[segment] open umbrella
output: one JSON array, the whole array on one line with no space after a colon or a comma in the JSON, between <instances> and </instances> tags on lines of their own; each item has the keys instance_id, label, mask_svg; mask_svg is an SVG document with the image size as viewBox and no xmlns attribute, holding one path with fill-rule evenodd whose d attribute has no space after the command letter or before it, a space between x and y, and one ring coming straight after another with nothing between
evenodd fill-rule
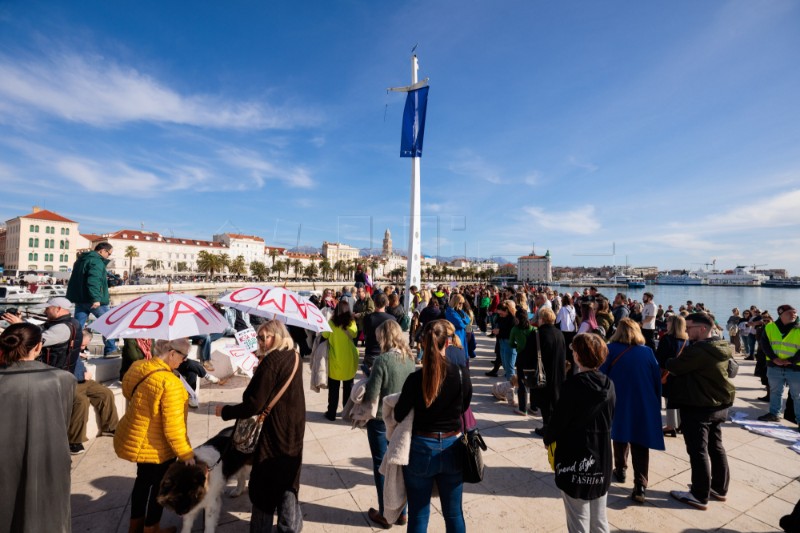
<instances>
[{"instance_id":1,"label":"open umbrella","mask_svg":"<svg viewBox=\"0 0 800 533\"><path fill-rule=\"evenodd\" d=\"M308 299L288 289L269 286L247 286L223 295L217 302L249 313L271 319L278 319L286 324L296 326L316 332L331 331L327 320L319 309Z\"/></svg>"},{"instance_id":2,"label":"open umbrella","mask_svg":"<svg viewBox=\"0 0 800 533\"><path fill-rule=\"evenodd\" d=\"M108 338L145 338L171 340L193 336L224 332L228 325L226 319L204 299L189 295L171 292L147 294L113 308L93 322L91 328Z\"/></svg>"}]
</instances>

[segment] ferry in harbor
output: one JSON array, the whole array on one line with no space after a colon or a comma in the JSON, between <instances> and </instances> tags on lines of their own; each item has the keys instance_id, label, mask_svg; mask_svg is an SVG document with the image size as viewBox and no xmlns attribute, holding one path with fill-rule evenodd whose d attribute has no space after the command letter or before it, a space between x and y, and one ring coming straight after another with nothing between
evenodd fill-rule
<instances>
[{"instance_id":1,"label":"ferry in harbor","mask_svg":"<svg viewBox=\"0 0 800 533\"><path fill-rule=\"evenodd\" d=\"M790 279L780 278L773 278L762 282L762 287L781 288L800 288L800 279L794 278Z\"/></svg>"},{"instance_id":2,"label":"ferry in harbor","mask_svg":"<svg viewBox=\"0 0 800 533\"><path fill-rule=\"evenodd\" d=\"M768 281L768 277L764 275L747 271L746 267L742 266L737 266L732 270L728 270L723 272L713 271L706 274L707 285L724 286L761 286L763 282Z\"/></svg>"},{"instance_id":3,"label":"ferry in harbor","mask_svg":"<svg viewBox=\"0 0 800 533\"><path fill-rule=\"evenodd\" d=\"M694 273L683 272L685 273L675 275L667 274L661 274L657 276L656 283L660 285L705 285L707 280Z\"/></svg>"}]
</instances>

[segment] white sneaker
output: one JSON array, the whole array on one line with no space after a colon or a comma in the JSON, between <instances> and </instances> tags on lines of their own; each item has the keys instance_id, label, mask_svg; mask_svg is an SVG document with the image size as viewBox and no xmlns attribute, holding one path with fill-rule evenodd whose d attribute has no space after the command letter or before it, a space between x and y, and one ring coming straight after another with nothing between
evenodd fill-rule
<instances>
[{"instance_id":1,"label":"white sneaker","mask_svg":"<svg viewBox=\"0 0 800 533\"><path fill-rule=\"evenodd\" d=\"M204 378L204 379L209 382L213 384L218 384L220 381L220 379L209 373L208 372Z\"/></svg>"},{"instance_id":2,"label":"white sneaker","mask_svg":"<svg viewBox=\"0 0 800 533\"><path fill-rule=\"evenodd\" d=\"M188 404L190 408L198 408L199 406L199 404L197 400L191 397L188 400Z\"/></svg>"}]
</instances>

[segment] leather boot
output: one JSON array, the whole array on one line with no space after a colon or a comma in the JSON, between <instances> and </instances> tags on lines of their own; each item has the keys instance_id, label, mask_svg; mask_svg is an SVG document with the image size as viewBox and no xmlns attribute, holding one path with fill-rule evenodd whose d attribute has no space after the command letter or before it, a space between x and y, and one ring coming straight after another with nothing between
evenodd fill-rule
<instances>
[{"instance_id":1,"label":"leather boot","mask_svg":"<svg viewBox=\"0 0 800 533\"><path fill-rule=\"evenodd\" d=\"M131 518L130 520L129 533L143 533L144 529L144 518Z\"/></svg>"},{"instance_id":2,"label":"leather boot","mask_svg":"<svg viewBox=\"0 0 800 533\"><path fill-rule=\"evenodd\" d=\"M166 528L161 528L159 523L155 525L144 527L143 533L176 533L177 528L175 526L171 526Z\"/></svg>"}]
</instances>

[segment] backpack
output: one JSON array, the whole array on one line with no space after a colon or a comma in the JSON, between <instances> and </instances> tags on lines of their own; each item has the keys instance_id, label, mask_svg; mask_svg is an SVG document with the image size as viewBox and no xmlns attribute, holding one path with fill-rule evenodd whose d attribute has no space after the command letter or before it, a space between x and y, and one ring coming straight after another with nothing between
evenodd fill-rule
<instances>
[{"instance_id":1,"label":"backpack","mask_svg":"<svg viewBox=\"0 0 800 533\"><path fill-rule=\"evenodd\" d=\"M399 323L401 328L404 332L409 330L411 321L411 320L409 316L410 315L404 314L400 320Z\"/></svg>"},{"instance_id":2,"label":"backpack","mask_svg":"<svg viewBox=\"0 0 800 533\"><path fill-rule=\"evenodd\" d=\"M603 338L605 339L606 337L606 331L604 327L599 325L595 329L591 330L591 333L594 333L599 335Z\"/></svg>"}]
</instances>

